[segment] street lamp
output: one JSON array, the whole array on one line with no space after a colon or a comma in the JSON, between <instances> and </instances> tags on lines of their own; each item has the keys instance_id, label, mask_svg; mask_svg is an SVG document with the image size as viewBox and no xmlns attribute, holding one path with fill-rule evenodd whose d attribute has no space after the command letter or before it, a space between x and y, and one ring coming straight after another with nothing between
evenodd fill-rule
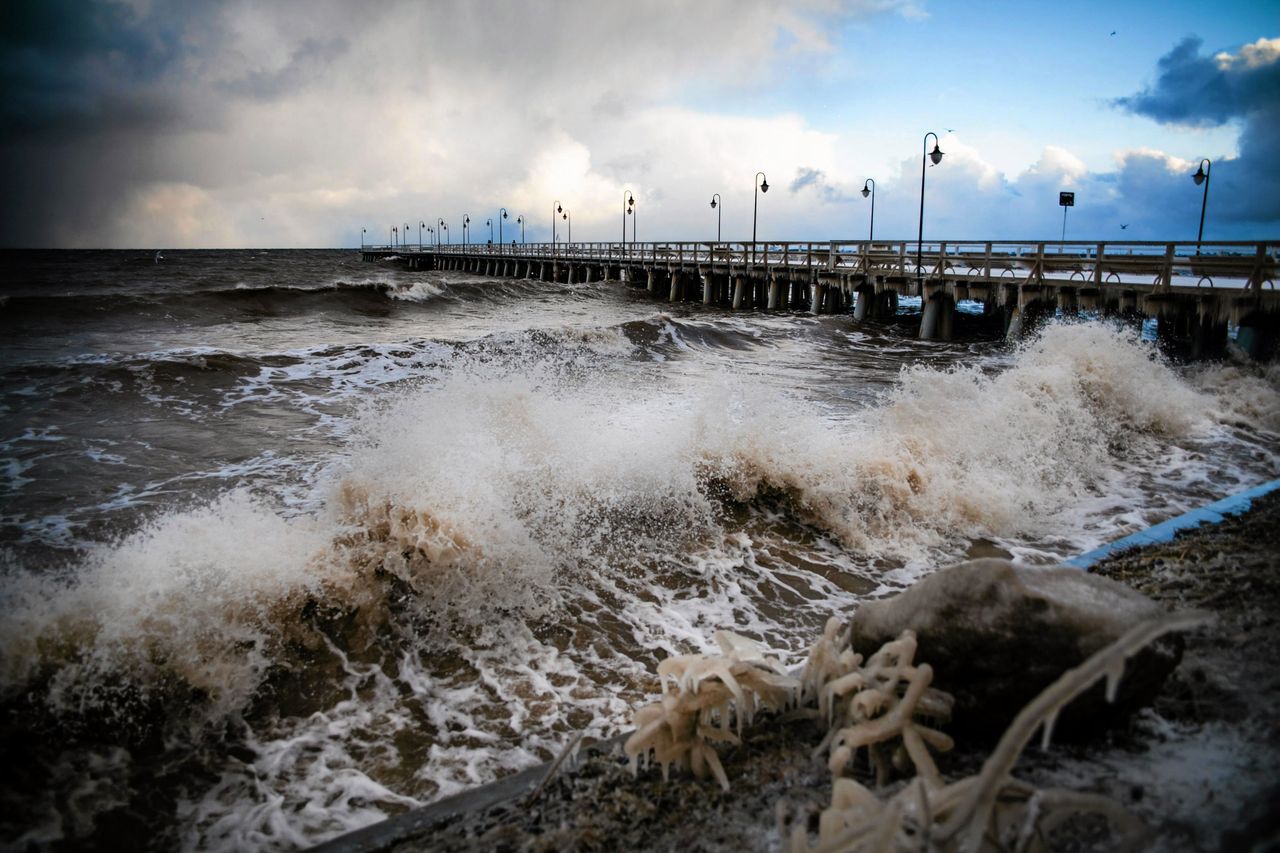
<instances>
[{"instance_id":1,"label":"street lamp","mask_svg":"<svg viewBox=\"0 0 1280 853\"><path fill-rule=\"evenodd\" d=\"M504 206L500 210L501 214L498 225L499 227L499 244L503 245L503 231L502 222L508 218L508 213Z\"/></svg>"},{"instance_id":2,"label":"street lamp","mask_svg":"<svg viewBox=\"0 0 1280 853\"><path fill-rule=\"evenodd\" d=\"M493 243L493 223L492 218L487 218L486 223L490 230L490 238L489 242L491 246Z\"/></svg>"},{"instance_id":3,"label":"street lamp","mask_svg":"<svg viewBox=\"0 0 1280 853\"><path fill-rule=\"evenodd\" d=\"M465 251L468 244L468 233L470 221L469 214L464 214L463 227L463 246Z\"/></svg>"},{"instance_id":4,"label":"street lamp","mask_svg":"<svg viewBox=\"0 0 1280 853\"><path fill-rule=\"evenodd\" d=\"M721 241L721 230L722 206L720 203L720 193L714 193L710 203L711 208L717 210L717 243Z\"/></svg>"},{"instance_id":5,"label":"street lamp","mask_svg":"<svg viewBox=\"0 0 1280 853\"><path fill-rule=\"evenodd\" d=\"M394 226L390 230L390 235L391 247L395 248L397 244L396 235L399 229Z\"/></svg>"},{"instance_id":6,"label":"street lamp","mask_svg":"<svg viewBox=\"0 0 1280 853\"><path fill-rule=\"evenodd\" d=\"M425 222L420 219L419 230L419 251L423 250L422 249L422 230L425 226Z\"/></svg>"},{"instance_id":7,"label":"street lamp","mask_svg":"<svg viewBox=\"0 0 1280 853\"><path fill-rule=\"evenodd\" d=\"M753 195L753 212L752 251L753 263L755 257L757 229L758 197L759 192L767 192L768 188L767 179L763 172L757 172L755 177L762 179Z\"/></svg>"},{"instance_id":8,"label":"street lamp","mask_svg":"<svg viewBox=\"0 0 1280 853\"><path fill-rule=\"evenodd\" d=\"M1203 237L1203 231L1207 201L1207 196L1209 189L1211 166L1211 160L1203 158L1197 171L1192 177L1196 185L1203 185L1202 209L1197 240L1197 256L1200 252L1200 243Z\"/></svg>"},{"instance_id":9,"label":"street lamp","mask_svg":"<svg viewBox=\"0 0 1280 853\"><path fill-rule=\"evenodd\" d=\"M861 192L864 198L871 197L871 211L869 237L868 242L872 242L874 233L874 201L875 183L874 179L869 178L864 182L864 186Z\"/></svg>"},{"instance_id":10,"label":"street lamp","mask_svg":"<svg viewBox=\"0 0 1280 853\"><path fill-rule=\"evenodd\" d=\"M525 244L525 221L523 215L522 215L517 218L518 225L519 223L521 227L521 245Z\"/></svg>"},{"instance_id":11,"label":"street lamp","mask_svg":"<svg viewBox=\"0 0 1280 853\"><path fill-rule=\"evenodd\" d=\"M553 229L553 244L552 248L554 254L556 243L556 216L558 213L562 213L561 203L557 200L553 204L553 213L552 217Z\"/></svg>"},{"instance_id":12,"label":"street lamp","mask_svg":"<svg viewBox=\"0 0 1280 853\"><path fill-rule=\"evenodd\" d=\"M365 246L365 236L367 232L367 228L362 227L361 240L361 249L363 250Z\"/></svg>"},{"instance_id":13,"label":"street lamp","mask_svg":"<svg viewBox=\"0 0 1280 853\"><path fill-rule=\"evenodd\" d=\"M634 205L634 196L629 189L624 189L622 210L622 241L623 247L625 250L626 238L626 231L627 215L631 213L631 209Z\"/></svg>"},{"instance_id":14,"label":"street lamp","mask_svg":"<svg viewBox=\"0 0 1280 853\"><path fill-rule=\"evenodd\" d=\"M922 173L920 207L917 248L916 270L918 286L922 286L923 282L922 259L922 241L926 160L932 160L933 165L939 164L944 154L940 149L936 133L928 131L923 138L922 149L926 153L922 154ZM934 149L930 152L927 148L927 140L929 136L933 136L935 140Z\"/></svg>"},{"instance_id":15,"label":"street lamp","mask_svg":"<svg viewBox=\"0 0 1280 853\"><path fill-rule=\"evenodd\" d=\"M441 217L438 221L438 225L441 232L444 232L447 245L449 243L448 234L448 227L444 220ZM439 231L438 233L437 240L439 239Z\"/></svg>"},{"instance_id":16,"label":"street lamp","mask_svg":"<svg viewBox=\"0 0 1280 853\"><path fill-rule=\"evenodd\" d=\"M571 215L569 211L565 210L562 215L562 218L567 221L568 225L567 243L572 244L571 229Z\"/></svg>"},{"instance_id":17,"label":"street lamp","mask_svg":"<svg viewBox=\"0 0 1280 853\"><path fill-rule=\"evenodd\" d=\"M401 243L402 247L407 248L407 240L409 229L409 225L405 223L401 232Z\"/></svg>"},{"instance_id":18,"label":"street lamp","mask_svg":"<svg viewBox=\"0 0 1280 853\"><path fill-rule=\"evenodd\" d=\"M434 244L437 249L439 248L438 235L435 226L428 226L427 231L430 236L428 238L430 243Z\"/></svg>"}]
</instances>

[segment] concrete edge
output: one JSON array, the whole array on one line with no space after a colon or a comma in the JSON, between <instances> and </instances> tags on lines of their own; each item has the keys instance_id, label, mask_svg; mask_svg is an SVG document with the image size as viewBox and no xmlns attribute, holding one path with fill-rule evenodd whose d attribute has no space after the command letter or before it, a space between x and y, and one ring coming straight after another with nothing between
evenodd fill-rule
<instances>
[{"instance_id":1,"label":"concrete edge","mask_svg":"<svg viewBox=\"0 0 1280 853\"><path fill-rule=\"evenodd\" d=\"M513 802L535 790L552 769L553 760L435 802L346 833L311 848L312 853L377 853L414 838L425 847L430 847L429 838L422 837L439 824L466 814L479 812L507 802ZM632 732L628 731L608 739L580 746L580 751L587 753L608 754L618 750ZM562 764L555 772L563 772L571 768Z\"/></svg>"},{"instance_id":2,"label":"concrete edge","mask_svg":"<svg viewBox=\"0 0 1280 853\"><path fill-rule=\"evenodd\" d=\"M1115 540L1100 547L1065 561L1062 565L1087 570L1100 561L1114 554L1131 549L1169 542L1179 531L1196 527L1202 524L1218 524L1230 516L1242 514L1251 508L1253 500L1280 489L1280 480L1273 480L1172 518L1146 529Z\"/></svg>"}]
</instances>

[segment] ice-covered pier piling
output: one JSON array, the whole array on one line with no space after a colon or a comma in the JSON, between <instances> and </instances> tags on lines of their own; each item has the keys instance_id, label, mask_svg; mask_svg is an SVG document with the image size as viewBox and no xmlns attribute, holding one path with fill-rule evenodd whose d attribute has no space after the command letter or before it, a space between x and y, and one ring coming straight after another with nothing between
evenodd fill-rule
<instances>
[{"instance_id":1,"label":"ice-covered pier piling","mask_svg":"<svg viewBox=\"0 0 1280 853\"><path fill-rule=\"evenodd\" d=\"M609 280L646 288L653 296L671 301L693 301L740 310L806 310L816 313L842 313L851 309L855 320L886 319L896 314L899 296L921 297L920 338L949 341L955 333L956 304L967 301L980 304L986 321L1014 339L1044 316L1091 311L1134 319L1157 318L1158 336L1166 347L1190 358L1213 357L1225 351L1229 323L1239 327L1237 343L1258 360L1275 356L1280 335L1280 292L1276 288L1280 258L1280 242L1113 242L949 241L943 242L829 241L825 242L661 242L412 246L363 246L365 261L397 259L411 269L464 271L482 275L527 278L567 283Z\"/></svg>"}]
</instances>

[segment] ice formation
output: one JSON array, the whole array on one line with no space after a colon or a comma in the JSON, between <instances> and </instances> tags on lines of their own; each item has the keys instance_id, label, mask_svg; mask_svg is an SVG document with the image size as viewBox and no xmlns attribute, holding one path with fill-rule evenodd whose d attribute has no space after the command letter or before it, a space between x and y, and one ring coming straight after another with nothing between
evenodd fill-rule
<instances>
[{"instance_id":1,"label":"ice formation","mask_svg":"<svg viewBox=\"0 0 1280 853\"><path fill-rule=\"evenodd\" d=\"M909 630L884 645L862 665L861 657L848 648L848 635L838 637L840 619L831 617L821 638L813 648L801 678L804 698L817 697L819 716L825 720L829 730L817 752L830 748L829 768L837 777L865 746L879 785L888 782L891 766L904 768L909 760L919 774L938 784L940 777L927 747L946 752L954 746L950 737L924 724L924 720L948 721L954 699L950 695L930 686L933 674L930 665L913 663L917 645L915 634Z\"/></svg>"},{"instance_id":2,"label":"ice formation","mask_svg":"<svg viewBox=\"0 0 1280 853\"><path fill-rule=\"evenodd\" d=\"M1143 835L1144 824L1107 797L1058 789L1040 790L1011 776L1013 765L1036 730L1043 730L1046 746L1059 710L1098 681L1106 677L1108 697L1113 696L1127 658L1166 632L1188 629L1207 621L1202 613L1184 613L1145 620L1077 667L1067 671L1018 714L978 774L944 785L927 751L903 736L907 756L919 772L914 780L885 802L853 779L835 778L831 806L820 815L817 843L812 845L803 821L794 825L789 840L790 853L817 853L821 851L870 851L928 850L980 853L987 851L1043 851L1048 834L1063 821L1081 812L1102 815L1118 837L1118 850L1134 845ZM809 660L829 660L835 648L819 649L833 632L831 625ZM909 676L906 700L928 678ZM906 639L906 635L885 646L873 659ZM860 743L858 737L845 738L845 745Z\"/></svg>"},{"instance_id":3,"label":"ice formation","mask_svg":"<svg viewBox=\"0 0 1280 853\"><path fill-rule=\"evenodd\" d=\"M759 644L728 631L717 631L715 638L724 655L718 656L695 654L667 658L657 668L664 689L661 702L640 708L632 718L636 729L623 746L635 772L649 759L661 765L665 780L671 765L692 771L695 777L704 779L709 771L724 789L730 788L727 777L712 742L738 743L743 727L751 722L758 707L782 710L794 704L801 685Z\"/></svg>"},{"instance_id":4,"label":"ice formation","mask_svg":"<svg viewBox=\"0 0 1280 853\"><path fill-rule=\"evenodd\" d=\"M1037 729L1047 747L1060 709L1105 677L1107 698L1113 698L1127 659L1165 633L1192 628L1207 621L1205 614L1193 612L1148 618L1055 681L1017 715L977 775L945 783L928 748L946 752L953 742L925 722L948 720L953 697L931 686L932 668L915 662L916 636L909 630L887 643L865 662L849 648L849 634L834 617L812 648L800 678L794 678L758 644L725 630L715 635L724 655L684 655L663 660L658 669L663 688L662 701L639 709L634 716L636 730L623 746L635 772L648 760L661 764L665 779L672 764L705 778L709 772L728 791L730 782L713 746L715 742L739 743L741 732L759 707L782 710L801 705L795 713L824 720L829 732L816 752L829 748L833 787L831 805L819 815L817 839L810 839L806 821L797 821L786 840L790 853L858 852L923 850L968 853L1011 850L1029 853L1046 850L1048 835L1061 823L1080 813L1104 817L1122 850L1136 844L1146 831L1142 822L1105 796L1059 789L1040 790L1011 776L1013 766ZM916 771L915 778L886 800L843 773L864 746L881 787L892 769Z\"/></svg>"}]
</instances>

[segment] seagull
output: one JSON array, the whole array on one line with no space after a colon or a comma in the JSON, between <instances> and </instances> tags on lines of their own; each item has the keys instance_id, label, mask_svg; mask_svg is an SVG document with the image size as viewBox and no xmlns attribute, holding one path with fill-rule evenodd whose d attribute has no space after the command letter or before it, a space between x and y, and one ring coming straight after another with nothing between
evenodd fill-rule
<instances>
[{"instance_id":1,"label":"seagull","mask_svg":"<svg viewBox=\"0 0 1280 853\"><path fill-rule=\"evenodd\" d=\"M1110 35L1114 37L1117 33L1117 31L1111 31Z\"/></svg>"},{"instance_id":2,"label":"seagull","mask_svg":"<svg viewBox=\"0 0 1280 853\"><path fill-rule=\"evenodd\" d=\"M1121 230L1124 230L1128 228L1128 224L1121 224L1120 226Z\"/></svg>"}]
</instances>

